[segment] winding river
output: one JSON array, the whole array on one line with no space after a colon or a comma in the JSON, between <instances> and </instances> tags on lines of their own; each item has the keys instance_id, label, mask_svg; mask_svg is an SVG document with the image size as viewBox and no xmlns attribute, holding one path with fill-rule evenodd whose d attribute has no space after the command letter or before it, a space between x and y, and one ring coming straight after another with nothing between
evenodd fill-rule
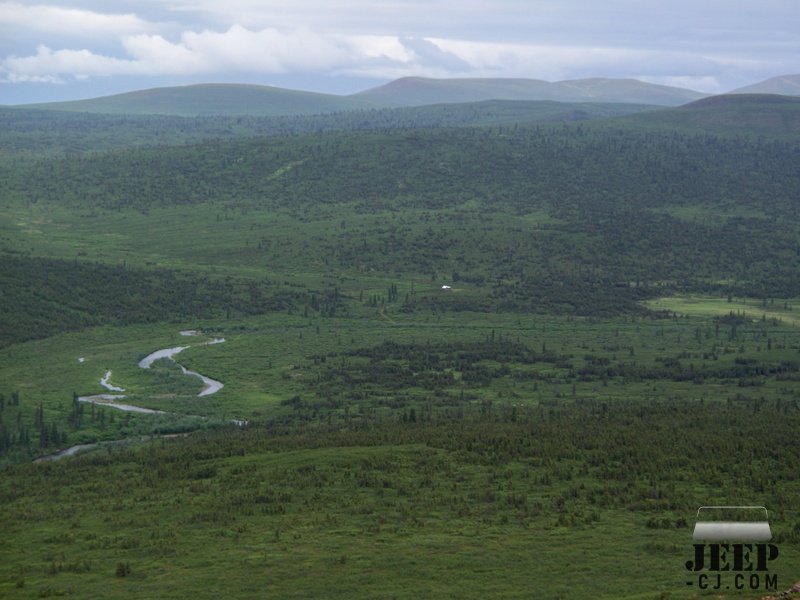
<instances>
[{"instance_id":1,"label":"winding river","mask_svg":"<svg viewBox=\"0 0 800 600\"><path fill-rule=\"evenodd\" d=\"M75 445L55 453L37 458L33 462L36 464L45 462L49 462L72 456L83 450L95 448L99 446L99 443L90 443L84 444Z\"/></svg>"},{"instance_id":2,"label":"winding river","mask_svg":"<svg viewBox=\"0 0 800 600\"><path fill-rule=\"evenodd\" d=\"M105 393L94 395L78 397L78 401L107 406L125 411L152 414L164 414L164 411L145 408L119 402L118 400L127 397L123 394L112 394ZM138 367L149 370L154 362L163 359L175 361L173 357L192 346L186 345L163 349L152 352L139 361ZM223 383L191 370L176 362L176 364L185 375L199 378L203 384L203 389L196 395L200 397L208 396L215 393L224 387ZM111 392L125 392L124 388L116 386L110 383L112 371L108 370L100 381L100 385ZM199 345L212 345L226 342L224 338L215 338L210 341ZM199 335L199 331L191 330L179 332L185 336L192 336Z\"/></svg>"},{"instance_id":3,"label":"winding river","mask_svg":"<svg viewBox=\"0 0 800 600\"><path fill-rule=\"evenodd\" d=\"M155 351L139 361L138 365L140 368L149 369L154 362L161 359L169 359L174 361L174 356L192 346L179 346L177 347L164 349ZM182 365L176 362L185 375L199 377L205 386L198 395L198 397L208 396L217 392L224 387L224 384L194 371L188 370ZM210 341L199 345L212 345L226 342L224 338L215 338ZM197 331L192 330L180 332L183 335L198 335Z\"/></svg>"},{"instance_id":4,"label":"winding river","mask_svg":"<svg viewBox=\"0 0 800 600\"><path fill-rule=\"evenodd\" d=\"M181 370L183 374L198 378L203 382L203 388L196 396L201 397L212 395L224 387L223 383L191 370L176 362L174 356L193 346L189 345L163 349L152 352L138 362L138 367L149 370L154 362L163 359L172 360ZM146 408L124 403L118 400L126 398L126 394L112 393L103 393L93 395L77 397L78 401L112 408L123 411L147 414L169 414L164 411ZM91 443L72 446L53 454L37 458L34 462L38 463L61 459L75 454L83 450L98 447L100 443ZM110 382L113 371L107 370L100 380L100 385L110 392L125 392L124 388L114 385ZM224 343L225 338L215 338L210 341L196 345L200 346ZM196 336L201 334L196 330L186 330L179 333L184 336ZM232 423L241 426L248 424L246 420L232 419ZM78 362L84 363L85 358L81 357Z\"/></svg>"}]
</instances>

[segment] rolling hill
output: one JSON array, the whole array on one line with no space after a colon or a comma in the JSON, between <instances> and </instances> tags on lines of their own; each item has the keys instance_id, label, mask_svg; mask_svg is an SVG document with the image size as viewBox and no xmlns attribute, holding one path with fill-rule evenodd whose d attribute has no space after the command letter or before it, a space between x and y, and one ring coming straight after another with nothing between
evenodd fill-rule
<instances>
[{"instance_id":1,"label":"rolling hill","mask_svg":"<svg viewBox=\"0 0 800 600\"><path fill-rule=\"evenodd\" d=\"M726 94L702 99L680 107L648 112L624 117L627 123L687 131L711 133L719 135L747 135L797 139L800 134L800 98L769 94Z\"/></svg>"},{"instance_id":2,"label":"rolling hill","mask_svg":"<svg viewBox=\"0 0 800 600\"><path fill-rule=\"evenodd\" d=\"M736 94L775 94L795 96L800 96L800 73L793 75L786 75L774 77L758 83L733 90L729 93Z\"/></svg>"},{"instance_id":3,"label":"rolling hill","mask_svg":"<svg viewBox=\"0 0 800 600\"><path fill-rule=\"evenodd\" d=\"M156 88L85 100L31 105L36 108L55 110L113 114L155 114L185 116L227 115L280 116L325 113L371 107L369 100L364 98L356 98L292 90L267 86L231 84L203 84L177 87Z\"/></svg>"},{"instance_id":4,"label":"rolling hill","mask_svg":"<svg viewBox=\"0 0 800 600\"><path fill-rule=\"evenodd\" d=\"M690 90L652 84L630 79L614 79L596 78L553 82L531 79L434 79L415 77L406 77L360 93L355 96L388 105L407 106L443 103L470 102L493 99L516 100L545 100L565 102L602 102L635 103L674 106L702 98L704 94Z\"/></svg>"},{"instance_id":5,"label":"rolling hill","mask_svg":"<svg viewBox=\"0 0 800 600\"><path fill-rule=\"evenodd\" d=\"M492 100L643 104L663 106L674 106L702 98L703 94L689 90L649 84L635 80L593 79L566 81L554 83L531 79L431 79L410 77L348 96L314 93L259 85L211 84L157 88L85 100L29 105L25 108L112 114L152 114L186 116L226 115L231 116L292 116L330 113L366 109L392 108L455 103L472 103Z\"/></svg>"},{"instance_id":6,"label":"rolling hill","mask_svg":"<svg viewBox=\"0 0 800 600\"><path fill-rule=\"evenodd\" d=\"M634 79L589 78L554 82L523 78L463 78L441 79L417 77L406 77L347 96L301 91L261 85L227 84L205 84L150 89L84 100L27 105L26 108L109 114L194 116L260 116L265 117L327 114L366 109L403 108L433 105L495 101L544 101L568 103L601 103L632 104L675 107L707 98L707 94L688 89L647 83ZM761 94L800 95L800 75L785 75L734 90L730 94Z\"/></svg>"}]
</instances>

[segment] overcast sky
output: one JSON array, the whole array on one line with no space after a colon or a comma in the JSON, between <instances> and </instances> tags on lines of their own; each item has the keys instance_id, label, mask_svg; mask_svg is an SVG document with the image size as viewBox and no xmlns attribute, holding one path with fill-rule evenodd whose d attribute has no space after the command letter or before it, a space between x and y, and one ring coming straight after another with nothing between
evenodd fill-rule
<instances>
[{"instance_id":1,"label":"overcast sky","mask_svg":"<svg viewBox=\"0 0 800 600\"><path fill-rule=\"evenodd\" d=\"M463 0L119 0L0 1L0 104L83 98L144 88L204 82L247 82L338 94L352 93L403 76L454 77L525 77L552 81L590 77L634 78L715 93L722 92L779 75L800 73L800 2L796 0Z\"/></svg>"}]
</instances>

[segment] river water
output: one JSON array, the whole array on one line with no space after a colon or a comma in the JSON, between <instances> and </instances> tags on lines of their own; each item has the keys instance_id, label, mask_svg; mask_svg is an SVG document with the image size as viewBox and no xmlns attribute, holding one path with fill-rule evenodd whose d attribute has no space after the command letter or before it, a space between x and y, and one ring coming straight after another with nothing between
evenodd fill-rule
<instances>
[{"instance_id":1,"label":"river water","mask_svg":"<svg viewBox=\"0 0 800 600\"><path fill-rule=\"evenodd\" d=\"M179 346L155 351L139 361L138 366L147 369L156 361L162 359L169 359L174 361L174 357L192 346ZM203 375L197 372L186 369L184 366L176 362L184 374L190 376L200 378L205 387L198 393L198 397L208 396L217 392L224 387L223 383ZM200 345L212 345L225 342L225 338L213 338L215 339ZM183 335L197 335L197 332L193 330L179 332Z\"/></svg>"},{"instance_id":2,"label":"river water","mask_svg":"<svg viewBox=\"0 0 800 600\"><path fill-rule=\"evenodd\" d=\"M125 394L116 394L105 393L78 397L78 401L109 407L124 411L146 414L168 414L164 411L145 408L119 402L120 399L127 398ZM144 369L149 369L155 361L163 359L174 360L175 356L192 346L179 346L171 348L162 349L151 353L139 361L138 366ZM203 388L196 396L203 397L216 393L224 387L223 383L186 368L182 365L176 362L185 375L199 378L203 384ZM96 443L73 446L50 455L38 458L33 462L38 463L61 459L75 454L83 450L97 447ZM121 392L126 390L110 383L112 371L108 369L100 381L100 385L111 392ZM213 345L226 342L224 338L215 338L210 341L197 345ZM196 330L186 330L179 333L184 336L196 336L201 334ZM243 426L247 424L246 420L233 419L231 422L239 426ZM78 362L83 363L85 359L81 357Z\"/></svg>"}]
</instances>

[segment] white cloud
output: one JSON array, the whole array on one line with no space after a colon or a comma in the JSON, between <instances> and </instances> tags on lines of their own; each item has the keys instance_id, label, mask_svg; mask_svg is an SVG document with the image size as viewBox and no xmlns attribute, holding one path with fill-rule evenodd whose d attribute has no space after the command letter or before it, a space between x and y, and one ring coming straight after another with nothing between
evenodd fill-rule
<instances>
[{"instance_id":1,"label":"white cloud","mask_svg":"<svg viewBox=\"0 0 800 600\"><path fill-rule=\"evenodd\" d=\"M206 30L184 32L177 41L171 41L160 35L144 34L122 36L121 44L127 55L121 58L97 54L87 49L75 50L69 49L53 50L43 45L38 47L36 55L21 57L11 56L0 63L0 67L10 77L84 77L114 75L188 75L239 72L274 74L293 72L316 73L348 72L372 69L377 76L389 76L397 72L409 72L414 69L431 74L445 75L453 70L466 71L472 67L460 57L433 41L420 38L399 38L395 36L345 36L337 34L324 35L307 29L281 31L271 28L254 31L236 24L223 32Z\"/></svg>"},{"instance_id":2,"label":"white cloud","mask_svg":"<svg viewBox=\"0 0 800 600\"><path fill-rule=\"evenodd\" d=\"M404 47L412 52L417 62L422 66L433 65L454 73L469 71L472 69L472 65L453 52L444 49L429 39L409 37L403 37L400 41Z\"/></svg>"},{"instance_id":3,"label":"white cloud","mask_svg":"<svg viewBox=\"0 0 800 600\"><path fill-rule=\"evenodd\" d=\"M64 79L60 77L52 75L41 76L37 75L28 75L24 74L10 73L0 79L0 83L37 83L60 84L66 83Z\"/></svg>"},{"instance_id":4,"label":"white cloud","mask_svg":"<svg viewBox=\"0 0 800 600\"><path fill-rule=\"evenodd\" d=\"M0 7L0 27L6 27L66 36L82 37L117 36L152 30L154 25L133 14L105 14L92 11L40 4L26 5L14 2L1 2Z\"/></svg>"},{"instance_id":5,"label":"white cloud","mask_svg":"<svg viewBox=\"0 0 800 600\"><path fill-rule=\"evenodd\" d=\"M98 76L143 74L142 65L133 61L125 60L94 54L88 50L54 50L42 45L37 48L36 55L25 57L12 57L5 59L2 63L2 69L7 73L6 78L11 81L48 81L59 80L64 76L71 76L75 78L84 78Z\"/></svg>"},{"instance_id":6,"label":"white cloud","mask_svg":"<svg viewBox=\"0 0 800 600\"><path fill-rule=\"evenodd\" d=\"M402 63L410 63L413 59L413 55L406 46L402 44L400 40L397 36L384 35L355 35L347 37L347 41L353 51L362 55L371 60L381 60Z\"/></svg>"},{"instance_id":7,"label":"white cloud","mask_svg":"<svg viewBox=\"0 0 800 600\"><path fill-rule=\"evenodd\" d=\"M174 42L160 35L144 33L121 36L121 44L127 56L117 57L98 54L86 49L52 49L42 44L32 56L6 58L0 65L7 81L54 81L64 79L119 75L209 75L232 72L270 74L293 73L321 73L390 79L410 75L437 77L460 76L487 77L522 77L556 80L602 75L643 78L655 82L696 84L689 87L711 90L721 87L715 76L723 70L743 67L740 60L722 56L705 56L688 52L657 52L643 49L512 43L373 35L350 36L320 33L306 29L283 31L272 28L253 30L236 24L225 31L186 31Z\"/></svg>"},{"instance_id":8,"label":"white cloud","mask_svg":"<svg viewBox=\"0 0 800 600\"><path fill-rule=\"evenodd\" d=\"M336 1L326 0L211 0L141 0L142 4L158 5L185 19L197 19L217 28L226 28L233 24L245 24L250 28L258 30L271 27L282 30L309 28L319 32L353 35L368 32L378 34L410 30L418 31L421 25L437 29L447 24L453 25L463 19L468 4L474 4L476 0L393 0L389 1L361 0ZM488 10L497 13L495 7L487 6Z\"/></svg>"},{"instance_id":9,"label":"white cloud","mask_svg":"<svg viewBox=\"0 0 800 600\"><path fill-rule=\"evenodd\" d=\"M206 58L208 64L215 64L223 68L269 72L282 72L290 70L311 71L328 69L358 57L351 55L344 41L331 36L320 35L308 29L299 29L291 31L281 31L271 28L253 31L236 24L224 33L205 31L200 33L188 32L182 36L182 43L194 53Z\"/></svg>"},{"instance_id":10,"label":"white cloud","mask_svg":"<svg viewBox=\"0 0 800 600\"><path fill-rule=\"evenodd\" d=\"M160 36L148 35L129 36L123 39L123 45L133 59L154 74L173 73L208 73L232 71L264 73L282 73L292 71L311 72L328 70L363 58L346 39L335 36L324 36L306 29L285 32L269 28L255 31L236 25L223 32L205 31L183 33L179 41L171 43Z\"/></svg>"},{"instance_id":11,"label":"white cloud","mask_svg":"<svg viewBox=\"0 0 800 600\"><path fill-rule=\"evenodd\" d=\"M152 75L156 75L176 73L183 73L190 74L203 72L206 66L200 57L183 45L171 43L159 35L150 35L142 34L123 38L122 44L136 64L140 65L143 72Z\"/></svg>"}]
</instances>

